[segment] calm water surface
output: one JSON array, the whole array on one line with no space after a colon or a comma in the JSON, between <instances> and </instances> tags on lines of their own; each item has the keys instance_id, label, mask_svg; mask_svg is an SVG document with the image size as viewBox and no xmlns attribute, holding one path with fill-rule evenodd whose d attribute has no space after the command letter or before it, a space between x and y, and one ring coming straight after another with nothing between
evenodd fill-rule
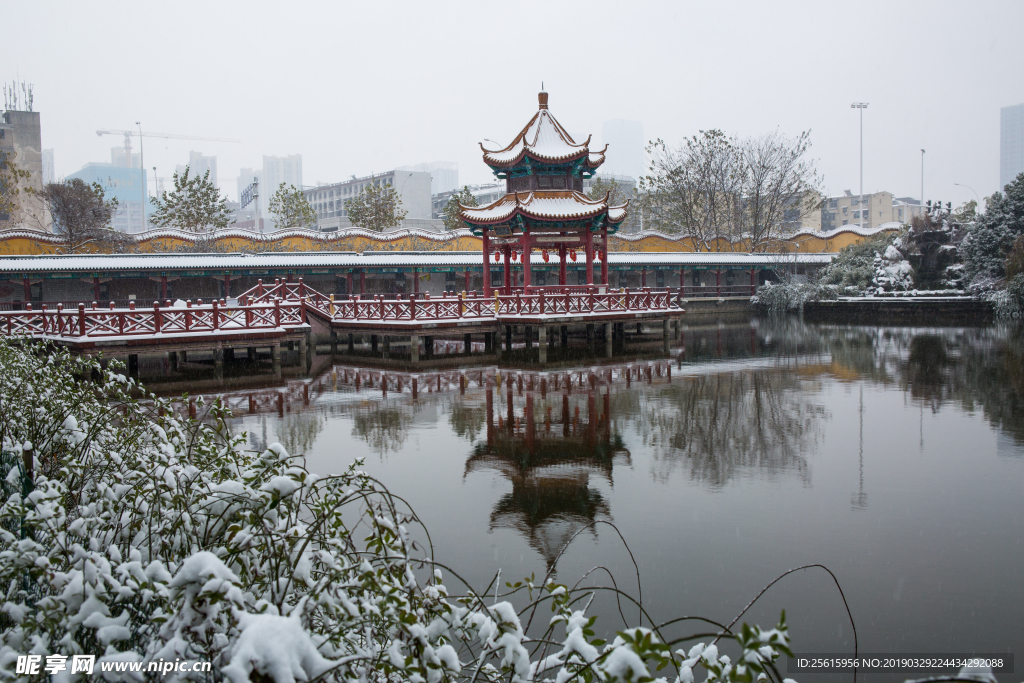
<instances>
[{"instance_id":1,"label":"calm water surface","mask_svg":"<svg viewBox=\"0 0 1024 683\"><path fill-rule=\"evenodd\" d=\"M792 321L689 329L670 359L579 365L558 369L470 368L438 374L411 376L337 365L306 387L292 381L281 411L237 417L234 428L247 431L253 448L279 440L293 453L307 453L311 470L325 474L342 470L355 458L413 505L431 532L438 559L456 568L479 589L500 569L503 581L546 572L570 536L596 520L614 521L639 564L644 605L657 620L696 614L727 622L768 582L790 568L809 563L827 564L842 584L857 625L861 652L1024 652L1024 344L1018 328L927 329L806 326ZM745 619L769 626L785 608L797 651L852 652L852 632L836 588L822 571L802 571L779 582ZM637 594L637 576L622 541L610 527L600 525L579 535L557 563L558 580L570 583L598 564L609 568L621 588ZM605 629L621 627L617 610L598 604ZM625 615L637 623L636 608Z\"/></svg>"}]
</instances>

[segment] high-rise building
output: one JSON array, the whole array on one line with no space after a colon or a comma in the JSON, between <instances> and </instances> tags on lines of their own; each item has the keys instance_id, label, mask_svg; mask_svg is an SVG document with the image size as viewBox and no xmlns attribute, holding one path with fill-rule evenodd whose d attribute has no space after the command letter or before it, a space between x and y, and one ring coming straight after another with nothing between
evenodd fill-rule
<instances>
[{"instance_id":1,"label":"high-rise building","mask_svg":"<svg viewBox=\"0 0 1024 683\"><path fill-rule=\"evenodd\" d=\"M358 195L370 185L391 186L397 194L403 209L407 211L407 219L425 221L424 226L432 220L431 207L431 175L425 172L403 171L397 170L360 178L353 177L349 180L305 189L304 194L318 216L318 226L322 229L332 229L351 226L344 203Z\"/></svg>"},{"instance_id":2,"label":"high-rise building","mask_svg":"<svg viewBox=\"0 0 1024 683\"><path fill-rule=\"evenodd\" d=\"M602 173L612 175L628 176L634 179L638 179L647 173L644 147L645 145L642 122L638 121L619 119L610 121L604 123L602 134L602 145L607 144L606 161L602 168Z\"/></svg>"},{"instance_id":3,"label":"high-rise building","mask_svg":"<svg viewBox=\"0 0 1024 683\"><path fill-rule=\"evenodd\" d=\"M202 152L190 151L188 167L190 178L198 177L202 178L208 170L210 182L217 188L218 185L217 161L216 156L204 156ZM179 175L183 175L186 167L178 164L176 171Z\"/></svg>"},{"instance_id":4,"label":"high-rise building","mask_svg":"<svg viewBox=\"0 0 1024 683\"><path fill-rule=\"evenodd\" d=\"M136 233L144 231L147 227L145 219L153 213L154 207L148 202L144 202L143 189L146 183L146 173L144 169L130 168L103 163L88 163L78 171L69 175L68 179L79 178L88 185L97 182L103 188L105 199L116 198L118 202L118 208L111 221L114 229L127 233Z\"/></svg>"},{"instance_id":5,"label":"high-rise building","mask_svg":"<svg viewBox=\"0 0 1024 683\"><path fill-rule=\"evenodd\" d=\"M437 161L399 167L395 170L417 172L429 172L431 176L431 195L437 195L459 189L458 170L457 162Z\"/></svg>"},{"instance_id":6,"label":"high-rise building","mask_svg":"<svg viewBox=\"0 0 1024 683\"><path fill-rule=\"evenodd\" d=\"M43 184L43 171L40 116L39 112L14 110L6 110L0 118L0 152L12 160L20 169L29 173L29 177L19 182L19 187L25 190L41 191ZM18 197L19 210L12 215L0 214L0 227L23 227L33 229L50 230L50 220L41 200L36 194L22 191Z\"/></svg>"},{"instance_id":7,"label":"high-rise building","mask_svg":"<svg viewBox=\"0 0 1024 683\"><path fill-rule=\"evenodd\" d=\"M54 149L42 149L42 156L41 160L42 164L42 181L44 185L55 182L54 153Z\"/></svg>"},{"instance_id":8,"label":"high-rise building","mask_svg":"<svg viewBox=\"0 0 1024 683\"><path fill-rule=\"evenodd\" d=\"M116 167L129 168L139 168L141 163L141 155L138 153L132 153L129 160L126 154L123 146L111 147L111 165Z\"/></svg>"},{"instance_id":9,"label":"high-rise building","mask_svg":"<svg viewBox=\"0 0 1024 683\"><path fill-rule=\"evenodd\" d=\"M1024 103L1001 108L1000 143L1000 191L1006 185L1012 182L1020 173L1024 172Z\"/></svg>"}]
</instances>

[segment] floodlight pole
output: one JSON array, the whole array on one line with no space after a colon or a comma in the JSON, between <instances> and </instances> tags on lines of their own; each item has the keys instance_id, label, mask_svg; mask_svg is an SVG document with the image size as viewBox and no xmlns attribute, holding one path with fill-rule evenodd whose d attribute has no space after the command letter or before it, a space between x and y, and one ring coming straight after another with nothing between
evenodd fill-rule
<instances>
[{"instance_id":1,"label":"floodlight pole","mask_svg":"<svg viewBox=\"0 0 1024 683\"><path fill-rule=\"evenodd\" d=\"M140 146L140 178L142 205L141 204L142 222L142 232L146 227L145 210L146 198L146 186L144 174L145 170L144 161L143 144L143 140L140 122L135 122L139 128ZM127 160L129 168L131 165L130 156ZM129 210L129 227L130 225L130 208Z\"/></svg>"},{"instance_id":2,"label":"floodlight pole","mask_svg":"<svg viewBox=\"0 0 1024 683\"><path fill-rule=\"evenodd\" d=\"M864 222L863 165L863 110L868 107L868 103L862 102L856 102L851 104L851 108L860 109L860 198L859 200L860 204L861 227L865 227Z\"/></svg>"}]
</instances>

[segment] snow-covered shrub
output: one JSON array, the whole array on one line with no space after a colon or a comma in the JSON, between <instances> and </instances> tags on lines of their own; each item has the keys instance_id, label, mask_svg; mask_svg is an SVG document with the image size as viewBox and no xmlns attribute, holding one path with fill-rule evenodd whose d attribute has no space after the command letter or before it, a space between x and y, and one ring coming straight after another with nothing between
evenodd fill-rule
<instances>
[{"instance_id":1,"label":"snow-covered shrub","mask_svg":"<svg viewBox=\"0 0 1024 683\"><path fill-rule=\"evenodd\" d=\"M773 313L785 313L791 311L799 311L807 301L834 300L838 299L839 290L836 286L804 283L773 283L769 282L758 288L756 293L751 299L751 304L761 311Z\"/></svg>"},{"instance_id":2,"label":"snow-covered shrub","mask_svg":"<svg viewBox=\"0 0 1024 683\"><path fill-rule=\"evenodd\" d=\"M168 403L151 395L144 404L134 399L135 382L84 358L0 339L0 417L6 497L0 510L0 586L3 590L0 638L0 677L28 681L14 669L18 654L98 654L100 662L201 660L213 663L215 681L407 681L411 683L529 681L646 682L667 665L676 683L691 683L702 668L708 681L783 681L773 663L779 653L789 653L785 619L774 629L727 629L713 642L674 651L667 643L677 641L658 628L629 628L607 643L595 637L594 619L584 614L592 589L567 587L546 579L516 583L486 599L472 592L451 596L428 549L413 540L426 537L412 512L355 464L339 476L318 477L276 443L263 452L244 451L244 438L230 435L221 406L213 405L202 423L179 416ZM720 653L718 642L730 641L739 654L735 661ZM202 675L172 671L160 680L175 681ZM553 617L532 622L537 608L550 609Z\"/></svg>"},{"instance_id":3,"label":"snow-covered shrub","mask_svg":"<svg viewBox=\"0 0 1024 683\"><path fill-rule=\"evenodd\" d=\"M914 288L914 271L907 258L908 249L905 236L901 235L894 238L881 253L876 253L873 263L875 270L873 282L877 292L896 291L906 291Z\"/></svg>"},{"instance_id":4,"label":"snow-covered shrub","mask_svg":"<svg viewBox=\"0 0 1024 683\"><path fill-rule=\"evenodd\" d=\"M876 255L883 251L891 244L892 236L888 233L883 232L862 241L843 248L831 263L823 269L818 282L823 285L835 285L846 294L856 295L873 288L873 284L877 269L875 262Z\"/></svg>"},{"instance_id":5,"label":"snow-covered shrub","mask_svg":"<svg viewBox=\"0 0 1024 683\"><path fill-rule=\"evenodd\" d=\"M1006 282L1005 288L986 292L981 296L993 305L994 313L999 317L1019 317L1024 316L1024 273L1020 273Z\"/></svg>"}]
</instances>

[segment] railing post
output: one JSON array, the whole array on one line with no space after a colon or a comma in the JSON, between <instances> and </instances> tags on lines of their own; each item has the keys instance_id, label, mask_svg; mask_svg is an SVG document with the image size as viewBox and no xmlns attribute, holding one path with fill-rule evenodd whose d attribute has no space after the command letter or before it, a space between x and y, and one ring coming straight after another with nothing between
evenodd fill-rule
<instances>
[{"instance_id":1,"label":"railing post","mask_svg":"<svg viewBox=\"0 0 1024 683\"><path fill-rule=\"evenodd\" d=\"M594 309L595 301L595 287L591 286L590 285L588 295L588 300L589 312L593 313Z\"/></svg>"},{"instance_id":2,"label":"railing post","mask_svg":"<svg viewBox=\"0 0 1024 683\"><path fill-rule=\"evenodd\" d=\"M154 333L160 333L162 326L161 314L160 305L158 301L154 301L153 307L154 325Z\"/></svg>"},{"instance_id":3,"label":"railing post","mask_svg":"<svg viewBox=\"0 0 1024 683\"><path fill-rule=\"evenodd\" d=\"M334 317L335 313L335 295L331 294L330 296L329 313L332 318Z\"/></svg>"},{"instance_id":4,"label":"railing post","mask_svg":"<svg viewBox=\"0 0 1024 683\"><path fill-rule=\"evenodd\" d=\"M516 314L521 316L522 308L522 299L520 291L516 291L515 295L516 297Z\"/></svg>"},{"instance_id":5,"label":"railing post","mask_svg":"<svg viewBox=\"0 0 1024 683\"><path fill-rule=\"evenodd\" d=\"M258 297L262 297L264 293L263 281L262 279L258 279L257 289L257 293Z\"/></svg>"},{"instance_id":6,"label":"railing post","mask_svg":"<svg viewBox=\"0 0 1024 683\"><path fill-rule=\"evenodd\" d=\"M79 336L83 338L86 334L85 307L84 303L78 303L78 320Z\"/></svg>"},{"instance_id":7,"label":"railing post","mask_svg":"<svg viewBox=\"0 0 1024 683\"><path fill-rule=\"evenodd\" d=\"M539 304L539 315L545 315L546 303L544 290L540 291L538 300Z\"/></svg>"},{"instance_id":8,"label":"railing post","mask_svg":"<svg viewBox=\"0 0 1024 683\"><path fill-rule=\"evenodd\" d=\"M245 325L246 329L252 328L252 310L249 304L243 304L245 311Z\"/></svg>"},{"instance_id":9,"label":"railing post","mask_svg":"<svg viewBox=\"0 0 1024 683\"><path fill-rule=\"evenodd\" d=\"M191 330L192 324L192 315L191 311L192 303L191 299L186 301L186 309L184 315L184 327L186 332Z\"/></svg>"},{"instance_id":10,"label":"railing post","mask_svg":"<svg viewBox=\"0 0 1024 683\"><path fill-rule=\"evenodd\" d=\"M410 319L415 320L417 316L416 303L416 294L410 294L409 301Z\"/></svg>"},{"instance_id":11,"label":"railing post","mask_svg":"<svg viewBox=\"0 0 1024 683\"><path fill-rule=\"evenodd\" d=\"M458 295L459 309L459 318L464 317L465 309L464 297L463 293Z\"/></svg>"},{"instance_id":12,"label":"railing post","mask_svg":"<svg viewBox=\"0 0 1024 683\"><path fill-rule=\"evenodd\" d=\"M300 323L306 323L306 300L304 297L299 299L300 309L300 314L299 319ZM300 286L301 284L301 277L300 279Z\"/></svg>"},{"instance_id":13,"label":"railing post","mask_svg":"<svg viewBox=\"0 0 1024 683\"><path fill-rule=\"evenodd\" d=\"M275 296L274 301L274 315L275 327L281 327L281 308L280 310L281 300L279 296Z\"/></svg>"},{"instance_id":14,"label":"railing post","mask_svg":"<svg viewBox=\"0 0 1024 683\"><path fill-rule=\"evenodd\" d=\"M219 303L215 298L212 303L212 327L215 331L219 329Z\"/></svg>"}]
</instances>

